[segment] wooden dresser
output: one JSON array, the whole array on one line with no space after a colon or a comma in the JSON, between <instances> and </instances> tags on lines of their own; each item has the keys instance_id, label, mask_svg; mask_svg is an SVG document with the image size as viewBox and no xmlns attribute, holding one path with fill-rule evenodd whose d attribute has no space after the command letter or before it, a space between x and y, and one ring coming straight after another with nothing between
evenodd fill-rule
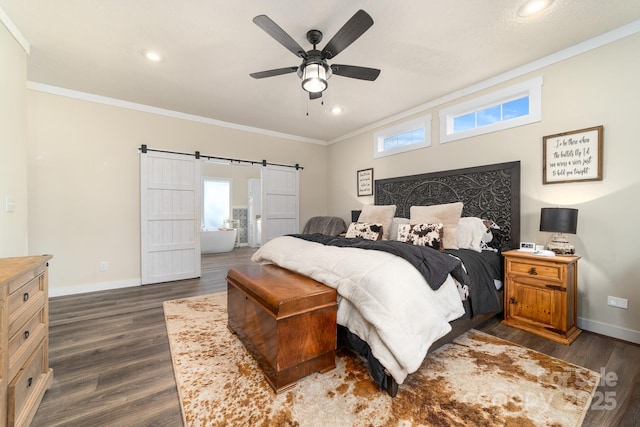
<instances>
[{"instance_id":1,"label":"wooden dresser","mask_svg":"<svg viewBox=\"0 0 640 427\"><path fill-rule=\"evenodd\" d=\"M581 332L577 327L577 267L580 256L565 256L545 257L515 250L503 252L505 261L504 324L522 329L563 344L569 344L575 340Z\"/></svg>"},{"instance_id":2,"label":"wooden dresser","mask_svg":"<svg viewBox=\"0 0 640 427\"><path fill-rule=\"evenodd\" d=\"M52 370L48 364L48 262L52 257L48 255L0 259L0 366L0 426L28 426L33 418L43 397L53 380Z\"/></svg>"}]
</instances>

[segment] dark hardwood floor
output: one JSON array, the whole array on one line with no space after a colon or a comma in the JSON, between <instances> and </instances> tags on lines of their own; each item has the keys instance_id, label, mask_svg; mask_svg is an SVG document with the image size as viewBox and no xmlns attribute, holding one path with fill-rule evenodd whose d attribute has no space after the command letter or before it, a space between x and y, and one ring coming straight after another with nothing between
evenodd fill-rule
<instances>
[{"instance_id":1,"label":"dark hardwood floor","mask_svg":"<svg viewBox=\"0 0 640 427\"><path fill-rule=\"evenodd\" d=\"M253 250L249 248L236 248L232 253L202 256L202 279L189 280L54 298L50 299L50 364L54 371L54 383L46 393L31 426L182 426L182 420L169 349L162 306L163 301L226 290L225 274L230 267L248 263ZM640 346L585 332L569 347L500 324L499 319L490 319L478 329L558 358L598 371L604 371L610 380L600 386L593 404L585 419L584 426L640 426Z\"/></svg>"}]
</instances>

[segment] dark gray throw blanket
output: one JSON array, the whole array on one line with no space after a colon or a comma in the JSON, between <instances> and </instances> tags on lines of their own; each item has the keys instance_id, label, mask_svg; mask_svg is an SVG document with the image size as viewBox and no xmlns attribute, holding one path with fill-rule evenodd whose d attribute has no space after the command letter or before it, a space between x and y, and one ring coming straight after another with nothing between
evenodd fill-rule
<instances>
[{"instance_id":1,"label":"dark gray throw blanket","mask_svg":"<svg viewBox=\"0 0 640 427\"><path fill-rule=\"evenodd\" d=\"M357 238L334 237L321 234L293 234L289 236L330 246L356 248L383 251L403 258L415 267L421 274L433 290L439 289L446 279L449 273L460 283L468 285L470 281L462 266L462 262L458 259L428 247L411 245L404 242L385 240L374 241Z\"/></svg>"},{"instance_id":2,"label":"dark gray throw blanket","mask_svg":"<svg viewBox=\"0 0 640 427\"><path fill-rule=\"evenodd\" d=\"M498 253L490 251L483 251L479 253L475 251L466 249L459 249L457 250L445 250L445 252L457 257L461 259L466 269L471 281L470 291L471 311L470 316L487 313L496 313L501 311L500 299L500 295L496 289L494 279L502 280L502 256Z\"/></svg>"}]
</instances>

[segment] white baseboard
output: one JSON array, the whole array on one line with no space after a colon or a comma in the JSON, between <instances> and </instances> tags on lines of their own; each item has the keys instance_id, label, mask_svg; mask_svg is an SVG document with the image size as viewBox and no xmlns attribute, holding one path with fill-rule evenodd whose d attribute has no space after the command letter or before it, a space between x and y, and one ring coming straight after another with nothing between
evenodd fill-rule
<instances>
[{"instance_id":1,"label":"white baseboard","mask_svg":"<svg viewBox=\"0 0 640 427\"><path fill-rule=\"evenodd\" d=\"M628 329L618 326L605 323L582 318L577 318L577 326L581 329L588 331L638 344L640 344L640 331Z\"/></svg>"},{"instance_id":2,"label":"white baseboard","mask_svg":"<svg viewBox=\"0 0 640 427\"><path fill-rule=\"evenodd\" d=\"M130 287L141 286L141 282L140 277L136 279L131 279L112 282L105 282L74 286L60 287L61 288L51 287L49 289L49 297L55 297L72 295L100 291L116 289Z\"/></svg>"}]
</instances>

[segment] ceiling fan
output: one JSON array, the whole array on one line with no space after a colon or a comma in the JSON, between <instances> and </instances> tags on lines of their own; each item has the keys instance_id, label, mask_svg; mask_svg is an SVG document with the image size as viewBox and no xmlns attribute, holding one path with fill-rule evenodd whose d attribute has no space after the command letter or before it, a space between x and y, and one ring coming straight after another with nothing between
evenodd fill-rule
<instances>
[{"instance_id":1,"label":"ceiling fan","mask_svg":"<svg viewBox=\"0 0 640 427\"><path fill-rule=\"evenodd\" d=\"M333 74L363 80L374 81L380 73L379 69L348 65L331 64L327 61L334 58L357 39L373 25L373 18L363 10L358 10L333 37L321 51L316 49L317 44L321 42L323 35L321 31L313 29L307 32L306 37L309 43L313 45L313 49L306 51L289 35L271 19L265 15L256 16L252 21L291 52L302 59L302 63L298 66L294 66L258 72L249 74L252 77L258 79L296 72L302 82L302 88L309 93L309 99L319 99L328 85L327 81Z\"/></svg>"}]
</instances>

